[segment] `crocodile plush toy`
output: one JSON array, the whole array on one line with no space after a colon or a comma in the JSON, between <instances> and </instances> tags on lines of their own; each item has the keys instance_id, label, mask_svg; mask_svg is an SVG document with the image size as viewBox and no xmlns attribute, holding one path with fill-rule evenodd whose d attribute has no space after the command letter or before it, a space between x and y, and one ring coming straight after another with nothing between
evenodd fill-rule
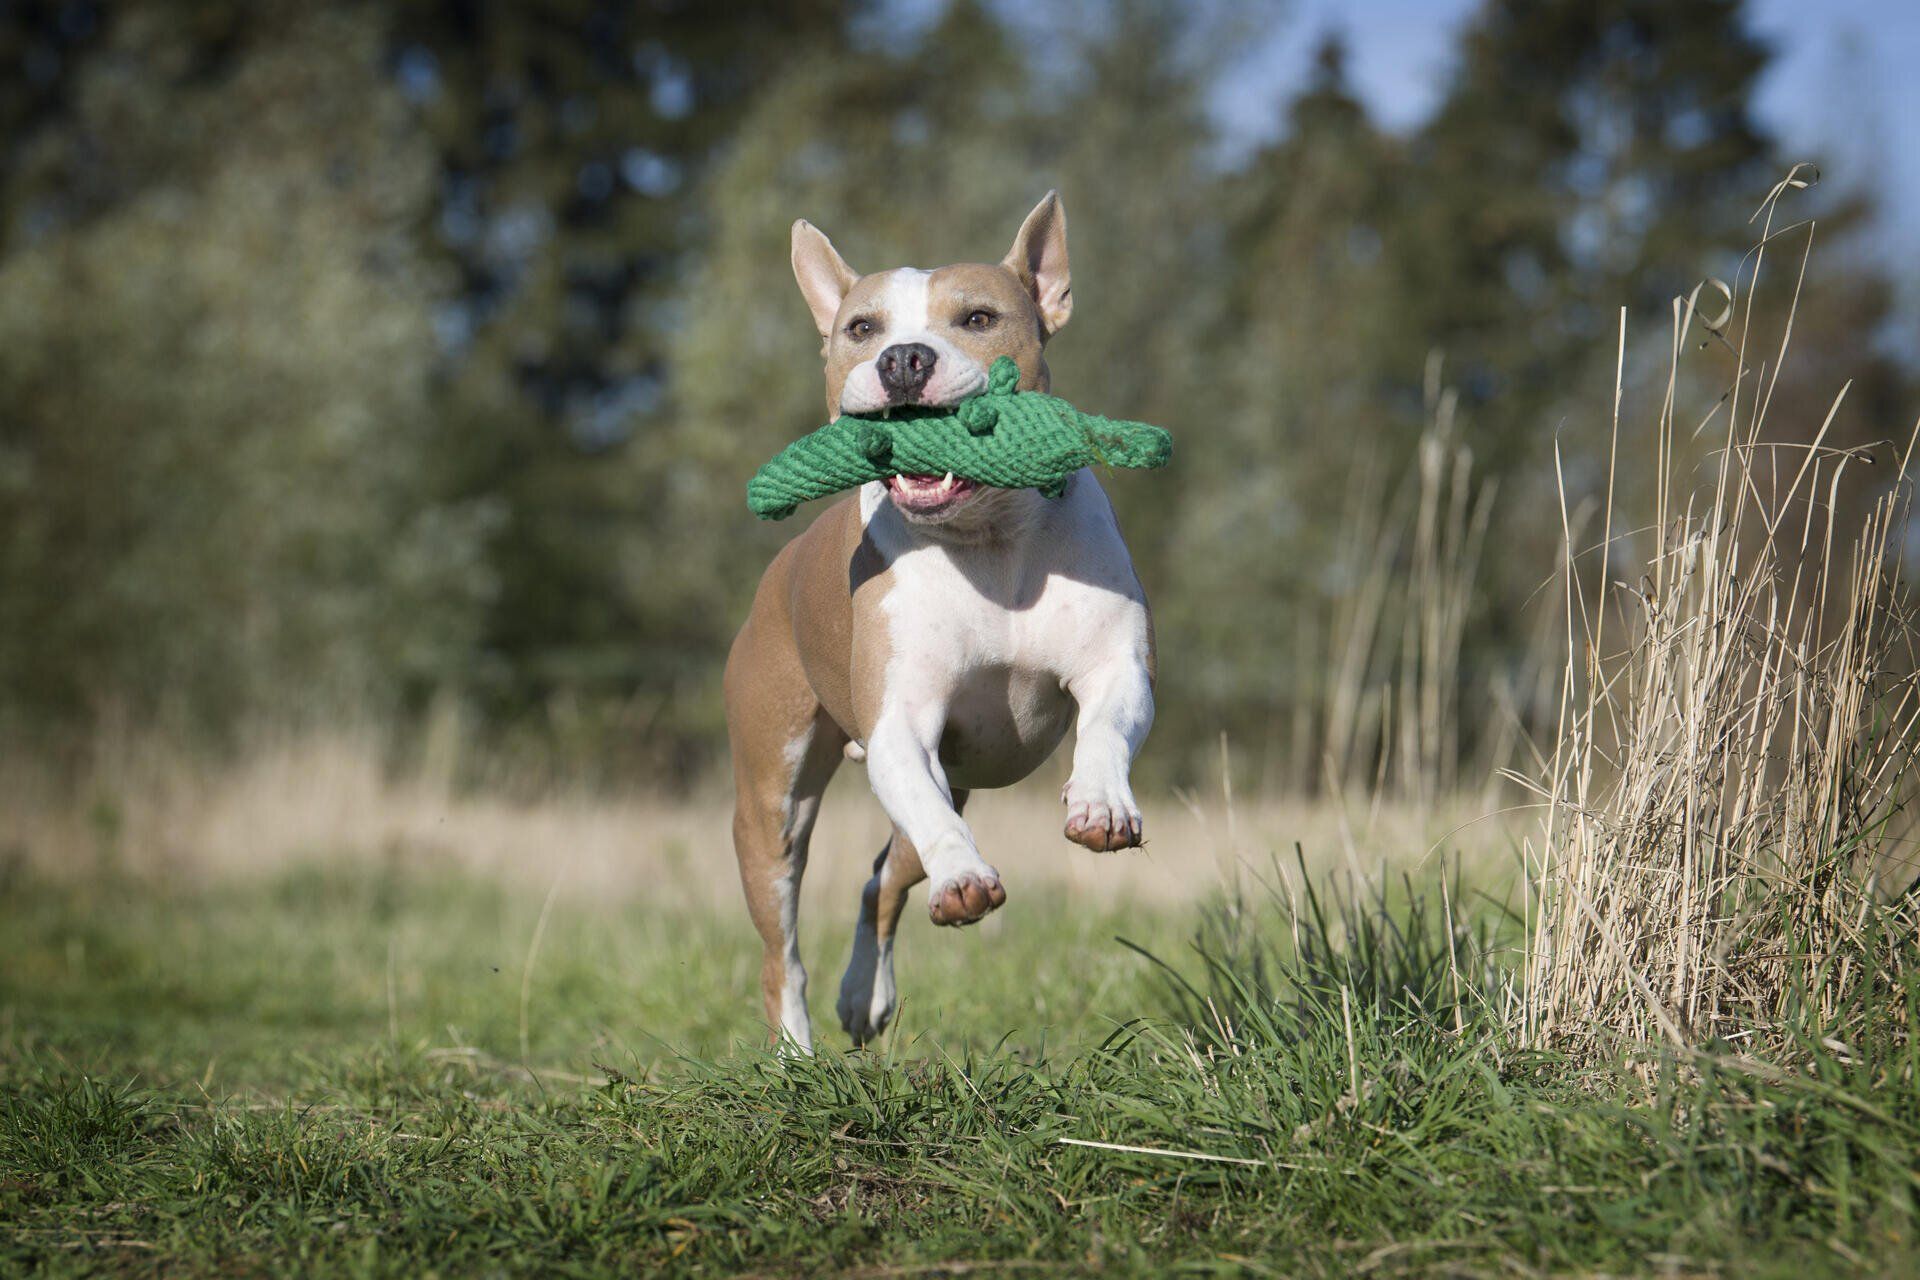
<instances>
[{"instance_id":1,"label":"crocodile plush toy","mask_svg":"<svg viewBox=\"0 0 1920 1280\"><path fill-rule=\"evenodd\" d=\"M846 415L790 444L756 473L747 486L748 505L760 518L780 520L792 514L799 503L898 475L954 475L992 488L1037 488L1048 497L1059 497L1072 473L1087 466L1153 469L1167 464L1172 452L1171 435L1157 426L1084 414L1066 401L1041 392L1018 392L1019 368L1004 355L990 366L987 391L945 409L895 409L888 415Z\"/></svg>"}]
</instances>

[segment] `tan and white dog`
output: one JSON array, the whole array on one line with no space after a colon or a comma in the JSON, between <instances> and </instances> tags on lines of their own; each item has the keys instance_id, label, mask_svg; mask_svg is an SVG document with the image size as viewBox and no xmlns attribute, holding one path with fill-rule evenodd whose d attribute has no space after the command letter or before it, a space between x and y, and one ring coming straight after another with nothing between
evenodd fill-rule
<instances>
[{"instance_id":1,"label":"tan and white dog","mask_svg":"<svg viewBox=\"0 0 1920 1280\"><path fill-rule=\"evenodd\" d=\"M1030 490L989 489L949 475L873 482L827 509L771 561L727 661L725 695L737 795L733 834L748 906L765 948L760 982L773 1035L805 1051L813 1044L796 923L799 889L821 796L841 759L864 760L872 789L894 827L862 895L853 952L837 1001L840 1022L859 1044L881 1033L895 1012L892 939L909 888L926 879L934 924L973 924L1006 901L1000 875L983 858L961 813L970 790L1007 786L1031 774L1075 725L1073 766L1063 794L1066 839L1101 852L1140 844L1143 823L1128 781L1131 762L1153 720L1154 650L1150 614L1108 500L1091 472L1078 472L1057 500ZM809 222L793 224L791 264L823 341L828 414L952 403L985 387L988 366L1002 354L1018 362L1022 389L1049 389L1043 346L1072 314L1064 211L1052 192L1026 218L1004 262L857 274Z\"/></svg>"}]
</instances>

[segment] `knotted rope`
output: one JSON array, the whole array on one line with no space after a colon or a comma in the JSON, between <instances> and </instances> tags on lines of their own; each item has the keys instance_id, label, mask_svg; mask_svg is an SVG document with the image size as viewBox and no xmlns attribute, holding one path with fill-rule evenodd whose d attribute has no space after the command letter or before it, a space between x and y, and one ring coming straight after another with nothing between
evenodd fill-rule
<instances>
[{"instance_id":1,"label":"knotted rope","mask_svg":"<svg viewBox=\"0 0 1920 1280\"><path fill-rule=\"evenodd\" d=\"M1085 466L1153 469L1167 464L1173 450L1170 434L1156 426L1083 413L1064 400L1037 391L1018 392L1019 368L1013 360L1002 355L990 366L987 390L950 408L895 410L893 416L845 415L790 444L758 471L747 485L748 505L761 518L780 520L792 514L799 503L901 474L939 476L947 472L989 487L1038 489L1050 499L1063 493L1069 476Z\"/></svg>"}]
</instances>

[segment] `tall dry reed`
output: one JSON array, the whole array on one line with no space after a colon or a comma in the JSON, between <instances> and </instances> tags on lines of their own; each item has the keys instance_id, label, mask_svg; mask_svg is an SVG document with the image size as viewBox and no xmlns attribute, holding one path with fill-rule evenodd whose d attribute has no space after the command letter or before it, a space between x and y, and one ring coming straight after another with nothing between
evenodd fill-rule
<instances>
[{"instance_id":1,"label":"tall dry reed","mask_svg":"<svg viewBox=\"0 0 1920 1280\"><path fill-rule=\"evenodd\" d=\"M1915 624L1898 554L1909 523L1911 436L1877 451L1895 472L1865 514L1842 526L1840 477L1871 458L1827 443L1845 388L1816 431L1767 431L1767 407L1793 332L1791 306L1777 348L1758 356L1753 300L1769 247L1791 232L1812 244L1812 223L1773 229L1780 197L1805 185L1796 170L1762 204L1763 234L1713 321L1702 318L1699 293L1674 303L1669 381L1652 430L1651 552L1640 566L1614 560L1618 465L1640 455L1639 442L1622 435L1619 375L1602 535L1592 556L1576 556L1570 515L1563 572L1566 649L1558 736L1538 775L1519 780L1540 793L1544 822L1526 848L1530 885L1522 1022L1528 1040L1584 1058L1656 1043L1691 1049L1718 1042L1739 1052L1777 1050L1808 1030L1842 1040L1901 963L1912 861L1897 827L1916 752ZM1703 333L1735 359L1731 388L1691 432L1683 418L1688 359ZM1626 363L1626 315L1621 314L1620 367Z\"/></svg>"},{"instance_id":2,"label":"tall dry reed","mask_svg":"<svg viewBox=\"0 0 1920 1280\"><path fill-rule=\"evenodd\" d=\"M1442 385L1438 352L1429 358L1425 377L1427 417L1405 481L1390 501L1370 469L1357 470L1339 538L1339 576L1351 586L1332 602L1326 621L1328 660L1317 683L1319 698L1301 703L1300 712L1318 720L1319 731L1304 723L1294 730L1295 754L1317 739L1322 757L1316 770L1297 758L1291 774L1298 780L1319 773L1329 790L1370 792L1427 807L1454 794L1467 779L1492 772L1461 761L1460 705L1463 644L1496 486L1476 475L1472 450L1460 439L1456 393ZM1487 742L1504 753L1507 741L1496 733Z\"/></svg>"}]
</instances>

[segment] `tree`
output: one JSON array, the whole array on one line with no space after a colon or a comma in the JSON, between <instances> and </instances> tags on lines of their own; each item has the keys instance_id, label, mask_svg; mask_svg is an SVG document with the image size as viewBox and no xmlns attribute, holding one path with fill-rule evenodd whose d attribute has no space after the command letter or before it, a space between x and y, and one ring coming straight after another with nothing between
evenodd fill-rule
<instances>
[{"instance_id":1,"label":"tree","mask_svg":"<svg viewBox=\"0 0 1920 1280\"><path fill-rule=\"evenodd\" d=\"M1174 555L1181 568L1162 607L1166 631L1211 659L1169 669L1167 718L1174 736L1203 741L1225 730L1254 774L1269 777L1290 744L1296 773L1320 754L1296 726L1321 698L1327 626L1334 598L1354 586L1342 580L1344 507L1357 479L1383 486L1408 452L1419 423L1419 400L1403 403L1398 391L1421 360L1417 342L1398 331L1385 239L1391 232L1399 147L1374 127L1346 81L1344 43L1330 34L1318 45L1308 87L1288 105L1280 140L1260 151L1218 188L1224 252L1221 312L1206 345L1222 392L1219 415L1181 444L1188 500L1179 509Z\"/></svg>"},{"instance_id":2,"label":"tree","mask_svg":"<svg viewBox=\"0 0 1920 1280\"><path fill-rule=\"evenodd\" d=\"M1628 378L1664 381L1669 302L1711 275L1729 276L1747 240L1752 199L1773 181L1771 149L1748 109L1766 52L1745 26L1737 0L1678 5L1639 0L1596 6L1575 0L1486 0L1462 33L1456 63L1436 115L1410 140L1409 169L1391 244L1401 325L1444 352L1448 381L1458 389L1464 433L1482 469L1503 485L1495 543L1547 549L1559 540L1562 477L1576 507L1604 489L1619 307L1628 305L1641 339L1627 364ZM1469 664L1484 674L1522 662L1532 629L1522 614L1550 569L1551 558L1540 555L1491 560ZM1555 467L1555 441L1566 466Z\"/></svg>"},{"instance_id":3,"label":"tree","mask_svg":"<svg viewBox=\"0 0 1920 1280\"><path fill-rule=\"evenodd\" d=\"M1414 138L1415 180L1407 192L1397 243L1409 326L1442 341L1492 466L1505 470L1525 465L1550 436L1571 368L1610 357L1617 306L1655 315L1709 274L1723 274L1746 243L1745 215L1773 179L1771 149L1750 116L1749 102L1766 52L1745 26L1737 0L1677 5L1639 0L1596 6L1576 0L1487 0L1463 34L1459 59L1436 117Z\"/></svg>"},{"instance_id":4,"label":"tree","mask_svg":"<svg viewBox=\"0 0 1920 1280\"><path fill-rule=\"evenodd\" d=\"M449 267L453 286L435 313L444 367L435 411L450 424L447 466L461 491L497 505L503 516L490 556L501 585L464 687L494 723L541 726L543 752L562 751L562 767L609 777L648 767L686 770L698 762L677 726L682 690L719 660L685 645L684 627L652 602L670 562L651 553L659 481L671 467L662 452L672 434L670 364L690 279L711 229L707 176L777 67L832 47L859 6L846 0L647 6L591 0L461 6L421 0L401 9L391 28L392 69L439 154L435 210L419 229L427 250Z\"/></svg>"},{"instance_id":5,"label":"tree","mask_svg":"<svg viewBox=\"0 0 1920 1280\"><path fill-rule=\"evenodd\" d=\"M494 513L485 501L457 501L435 486L436 420L430 411L432 278L409 238L430 197L429 165L380 69L377 33L350 15L235 7L220 57L210 66L200 36L148 8L122 14L71 80L71 110L45 118L8 181L9 204L49 204L65 214L11 240L0 275L0 619L0 715L15 726L87 726L102 714L222 731L253 714L325 713L388 706L407 687L454 679L472 650L474 625L492 586L482 550Z\"/></svg>"}]
</instances>

